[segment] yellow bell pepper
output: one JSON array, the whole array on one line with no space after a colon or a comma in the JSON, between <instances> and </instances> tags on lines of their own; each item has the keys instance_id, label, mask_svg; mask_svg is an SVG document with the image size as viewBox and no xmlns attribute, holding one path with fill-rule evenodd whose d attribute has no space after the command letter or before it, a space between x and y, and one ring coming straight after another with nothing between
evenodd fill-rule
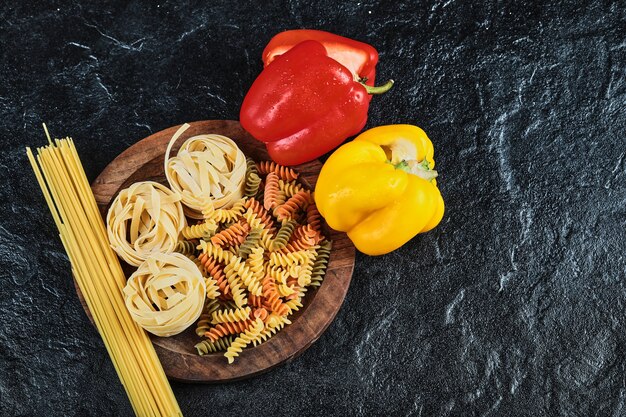
<instances>
[{"instance_id":1,"label":"yellow bell pepper","mask_svg":"<svg viewBox=\"0 0 626 417\"><path fill-rule=\"evenodd\" d=\"M315 202L321 214L333 229L346 232L359 251L369 255L379 255L388 253L400 247L416 235L431 230L441 221L444 211L444 202L436 184L437 173L434 169L433 146L423 129L412 125L388 125L370 129L336 150L325 163L320 173L315 190Z\"/></svg>"}]
</instances>

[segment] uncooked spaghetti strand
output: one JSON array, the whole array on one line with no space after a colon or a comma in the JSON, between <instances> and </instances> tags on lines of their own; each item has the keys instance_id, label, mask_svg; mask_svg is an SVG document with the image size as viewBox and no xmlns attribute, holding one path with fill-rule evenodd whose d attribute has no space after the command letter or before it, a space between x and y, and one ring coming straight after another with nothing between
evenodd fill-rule
<instances>
[{"instance_id":1,"label":"uncooked spaghetti strand","mask_svg":"<svg viewBox=\"0 0 626 417\"><path fill-rule=\"evenodd\" d=\"M181 415L180 411L149 338L129 317L120 296L121 284L124 278L119 263L106 243L103 224L83 170L72 142L68 140L57 140L55 145L40 150L37 158L44 175L39 171L31 150L27 150L30 162L59 231L63 244L71 259L77 280L96 322L115 367L137 415ZM109 295L117 293L117 297Z\"/></svg>"}]
</instances>

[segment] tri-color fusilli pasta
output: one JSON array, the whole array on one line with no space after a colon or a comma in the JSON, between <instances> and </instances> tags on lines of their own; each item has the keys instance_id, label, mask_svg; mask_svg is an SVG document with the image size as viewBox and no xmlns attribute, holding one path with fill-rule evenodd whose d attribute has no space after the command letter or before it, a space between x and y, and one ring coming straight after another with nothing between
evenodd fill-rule
<instances>
[{"instance_id":1,"label":"tri-color fusilli pasta","mask_svg":"<svg viewBox=\"0 0 626 417\"><path fill-rule=\"evenodd\" d=\"M248 158L245 197L228 209L206 210L207 221L215 225L211 233L194 232L198 241L179 243L180 250L191 253L207 280L207 291L220 296L207 303L197 324L196 333L206 339L195 346L200 355L226 350L225 355L230 363L249 345L255 346L266 341L292 321L288 317L303 307L307 288L321 286L330 255L331 243L324 234L321 217L309 190L298 181L297 172L270 162L255 163Z\"/></svg>"}]
</instances>

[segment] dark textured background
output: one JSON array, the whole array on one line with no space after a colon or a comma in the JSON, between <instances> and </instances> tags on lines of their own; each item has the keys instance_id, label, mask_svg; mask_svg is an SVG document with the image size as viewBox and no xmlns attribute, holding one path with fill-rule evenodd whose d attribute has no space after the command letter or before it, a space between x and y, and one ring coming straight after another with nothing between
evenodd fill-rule
<instances>
[{"instance_id":1,"label":"dark textured background","mask_svg":"<svg viewBox=\"0 0 626 417\"><path fill-rule=\"evenodd\" d=\"M24 153L24 146L45 144L40 122L47 121L53 135L73 135L91 180L122 150L152 132L190 120L236 119L243 96L261 69L260 53L267 41L280 30L303 27L325 29L373 44L380 51L379 82L391 77L398 82L390 93L373 99L368 126L408 121L424 128L434 143L447 211L441 226L388 256L374 258L358 255L353 281L342 310L323 337L298 359L262 376L243 382L213 386L172 384L185 416L232 415L504 415L626 416L625 156L626 148L626 4L611 1L514 5L506 2L448 0L407 4L300 2L239 5L235 2L152 5L137 1L102 4L4 2L0 8L0 173L3 185L0 191L0 414L10 416L49 415L87 416L128 415L132 412L98 335L85 316L75 296L68 263Z\"/></svg>"}]
</instances>

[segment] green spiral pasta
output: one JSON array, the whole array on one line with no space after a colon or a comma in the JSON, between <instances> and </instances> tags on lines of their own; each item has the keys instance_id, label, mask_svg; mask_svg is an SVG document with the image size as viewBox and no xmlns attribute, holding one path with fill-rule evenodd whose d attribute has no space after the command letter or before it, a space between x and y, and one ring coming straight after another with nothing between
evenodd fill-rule
<instances>
[{"instance_id":1,"label":"green spiral pasta","mask_svg":"<svg viewBox=\"0 0 626 417\"><path fill-rule=\"evenodd\" d=\"M216 311L220 308L220 304L218 300L214 299L210 300L207 300L202 313L197 323L196 328L196 334L201 338L211 326L212 313Z\"/></svg>"},{"instance_id":2,"label":"green spiral pasta","mask_svg":"<svg viewBox=\"0 0 626 417\"><path fill-rule=\"evenodd\" d=\"M317 257L313 265L311 276L311 280L310 285L315 287L319 287L321 285L324 278L329 260L330 254L332 247L332 241L326 239L320 246L317 250Z\"/></svg>"},{"instance_id":3,"label":"green spiral pasta","mask_svg":"<svg viewBox=\"0 0 626 417\"><path fill-rule=\"evenodd\" d=\"M178 242L174 251L182 254L187 256L196 254L196 244L190 241L184 240Z\"/></svg>"},{"instance_id":4,"label":"green spiral pasta","mask_svg":"<svg viewBox=\"0 0 626 417\"><path fill-rule=\"evenodd\" d=\"M251 158L247 157L246 159L247 167L246 177L245 190L244 195L247 197L252 197L256 196L259 190L261 182L262 181L260 176L255 162Z\"/></svg>"},{"instance_id":5,"label":"green spiral pasta","mask_svg":"<svg viewBox=\"0 0 626 417\"><path fill-rule=\"evenodd\" d=\"M270 251L276 251L285 247L293 233L297 225L295 221L291 220L287 220L282 223L281 227L278 232L271 244Z\"/></svg>"},{"instance_id":6,"label":"green spiral pasta","mask_svg":"<svg viewBox=\"0 0 626 417\"><path fill-rule=\"evenodd\" d=\"M262 228L253 228L248 234L246 238L243 243L239 247L237 255L243 259L247 259L252 252L254 248L258 246L262 236Z\"/></svg>"},{"instance_id":7,"label":"green spiral pasta","mask_svg":"<svg viewBox=\"0 0 626 417\"><path fill-rule=\"evenodd\" d=\"M233 342L233 336L230 336L221 338L214 342L212 342L209 340L204 340L196 344L195 347L197 350L199 355L202 356L206 354L221 351L227 350L231 346Z\"/></svg>"}]
</instances>

